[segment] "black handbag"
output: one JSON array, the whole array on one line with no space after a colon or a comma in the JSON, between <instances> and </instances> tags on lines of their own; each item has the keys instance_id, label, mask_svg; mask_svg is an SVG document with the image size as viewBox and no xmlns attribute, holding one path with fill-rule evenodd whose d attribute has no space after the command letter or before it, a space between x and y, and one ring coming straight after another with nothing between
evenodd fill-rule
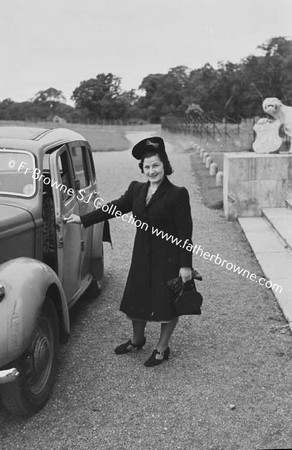
<instances>
[{"instance_id":1,"label":"black handbag","mask_svg":"<svg viewBox=\"0 0 292 450\"><path fill-rule=\"evenodd\" d=\"M201 276L198 272L193 270L192 274L193 278L189 281L185 283L182 282L181 277L177 277L167 282L173 296L173 305L176 312L178 316L185 315L201 315L201 307L203 300L201 293L197 291L194 279L202 280Z\"/></svg>"}]
</instances>

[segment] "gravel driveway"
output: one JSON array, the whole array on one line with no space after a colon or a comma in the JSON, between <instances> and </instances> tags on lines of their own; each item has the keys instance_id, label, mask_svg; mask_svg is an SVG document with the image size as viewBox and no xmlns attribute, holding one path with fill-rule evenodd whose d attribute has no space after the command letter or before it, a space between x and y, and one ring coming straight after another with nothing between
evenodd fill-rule
<instances>
[{"instance_id":1,"label":"gravel driveway","mask_svg":"<svg viewBox=\"0 0 292 450\"><path fill-rule=\"evenodd\" d=\"M194 265L203 275L204 281L197 285L204 296L203 316L185 317L181 319L172 339L170 360L154 368L144 368L143 363L154 348L159 331L157 323L147 326L147 344L140 353L116 356L112 350L130 336L130 324L118 309L130 261L135 227L118 219L110 221L114 248L105 243L106 261L106 275L102 295L95 301L84 300L71 311L72 331L70 341L61 347L60 369L52 398L42 411L30 419L14 418L0 410L0 449L59 450L83 449L94 450L134 449L149 450L163 449L216 450L288 449L292 447L291 418L292 403L291 390L291 371L292 341L290 332L271 291L198 256L194 256ZM199 190L192 175L188 153L168 142L168 152L175 172L170 179L176 184L186 186L190 192L194 225L193 240L204 249L259 275L261 270L238 224L226 221L221 211L209 210L201 204ZM144 180L129 150L124 152L94 153L102 197L107 201L119 196L133 179ZM145 134L137 133L128 137L135 142L143 138Z\"/></svg>"}]
</instances>

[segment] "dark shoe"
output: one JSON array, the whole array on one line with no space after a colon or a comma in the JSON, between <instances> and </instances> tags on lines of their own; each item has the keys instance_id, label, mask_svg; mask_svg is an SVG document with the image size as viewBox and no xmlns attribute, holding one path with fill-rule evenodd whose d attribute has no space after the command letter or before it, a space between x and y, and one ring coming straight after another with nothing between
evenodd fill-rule
<instances>
[{"instance_id":1,"label":"dark shoe","mask_svg":"<svg viewBox=\"0 0 292 450\"><path fill-rule=\"evenodd\" d=\"M168 360L169 358L170 350L168 346L167 349L163 352L159 352L159 351L155 349L148 360L144 363L144 366L148 367L152 367L161 364L164 360ZM156 358L156 355L162 355L162 358L160 359Z\"/></svg>"},{"instance_id":2,"label":"dark shoe","mask_svg":"<svg viewBox=\"0 0 292 450\"><path fill-rule=\"evenodd\" d=\"M145 337L144 340L142 343L135 345L133 344L131 340L127 341L127 342L122 344L115 348L115 350L114 350L116 354L124 354L130 352L134 349L141 350L144 345L145 345L146 341Z\"/></svg>"}]
</instances>

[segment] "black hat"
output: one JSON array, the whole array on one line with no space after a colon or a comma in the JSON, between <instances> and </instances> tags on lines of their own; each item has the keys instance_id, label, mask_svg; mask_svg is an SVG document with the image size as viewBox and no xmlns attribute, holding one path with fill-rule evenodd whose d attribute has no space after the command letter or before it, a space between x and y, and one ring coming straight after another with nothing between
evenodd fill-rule
<instances>
[{"instance_id":1,"label":"black hat","mask_svg":"<svg viewBox=\"0 0 292 450\"><path fill-rule=\"evenodd\" d=\"M141 160L143 156L143 153L147 153L153 151L154 151L158 153L165 153L166 155L165 149L165 145L163 139L160 137L151 137L144 139L139 142L134 146L132 150L132 154L136 159Z\"/></svg>"}]
</instances>

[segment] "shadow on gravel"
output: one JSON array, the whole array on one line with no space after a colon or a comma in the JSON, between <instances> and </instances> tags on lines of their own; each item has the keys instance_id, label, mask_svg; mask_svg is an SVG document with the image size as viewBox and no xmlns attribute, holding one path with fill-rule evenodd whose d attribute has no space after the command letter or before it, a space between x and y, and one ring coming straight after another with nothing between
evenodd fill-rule
<instances>
[{"instance_id":1,"label":"shadow on gravel","mask_svg":"<svg viewBox=\"0 0 292 450\"><path fill-rule=\"evenodd\" d=\"M71 308L69 312L70 317L71 333L77 325L82 322L83 318L90 314L92 309L92 305L98 304L101 305L103 301L102 298L102 293L107 290L108 281L107 277L104 277L102 291L98 294L96 294L95 290L90 287L82 296L75 305Z\"/></svg>"}]
</instances>

